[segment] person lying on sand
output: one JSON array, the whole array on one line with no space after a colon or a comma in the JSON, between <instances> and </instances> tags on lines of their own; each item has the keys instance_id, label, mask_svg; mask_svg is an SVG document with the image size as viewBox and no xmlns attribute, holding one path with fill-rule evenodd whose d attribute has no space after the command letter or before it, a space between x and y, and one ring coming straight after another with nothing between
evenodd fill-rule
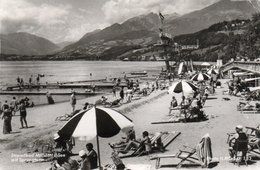
<instances>
[{"instance_id":1,"label":"person lying on sand","mask_svg":"<svg viewBox=\"0 0 260 170\"><path fill-rule=\"evenodd\" d=\"M238 108L239 106L240 108L240 110L260 110L260 106L259 103L256 103L255 106L251 104L249 103L251 102L245 102L247 103L243 102L239 102Z\"/></svg>"},{"instance_id":2,"label":"person lying on sand","mask_svg":"<svg viewBox=\"0 0 260 170\"><path fill-rule=\"evenodd\" d=\"M108 98L104 96L101 96L101 99L97 100L95 103L95 105L104 105L108 104L107 100Z\"/></svg>"}]
</instances>

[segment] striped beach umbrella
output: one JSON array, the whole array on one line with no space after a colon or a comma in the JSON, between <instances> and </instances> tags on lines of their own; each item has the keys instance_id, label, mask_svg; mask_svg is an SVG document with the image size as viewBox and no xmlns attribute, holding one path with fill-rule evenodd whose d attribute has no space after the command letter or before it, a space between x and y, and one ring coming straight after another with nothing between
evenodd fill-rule
<instances>
[{"instance_id":1,"label":"striped beach umbrella","mask_svg":"<svg viewBox=\"0 0 260 170\"><path fill-rule=\"evenodd\" d=\"M197 73L199 74L195 74L191 79L193 81L205 81L210 79L210 76L204 73Z\"/></svg>"},{"instance_id":2,"label":"striped beach umbrella","mask_svg":"<svg viewBox=\"0 0 260 170\"><path fill-rule=\"evenodd\" d=\"M207 70L207 74L209 75L213 74L217 74L218 71L216 69L210 68L212 69Z\"/></svg>"},{"instance_id":3,"label":"striped beach umbrella","mask_svg":"<svg viewBox=\"0 0 260 170\"><path fill-rule=\"evenodd\" d=\"M185 94L183 93L187 92L189 93L197 90L197 87L193 84L189 82L183 81L184 80L177 82L172 85L169 89L168 92L171 93L181 93Z\"/></svg>"},{"instance_id":4,"label":"striped beach umbrella","mask_svg":"<svg viewBox=\"0 0 260 170\"><path fill-rule=\"evenodd\" d=\"M106 108L96 107L91 108L93 109L88 110L84 110L73 116L58 132L59 137L64 140L69 139L73 136L79 138L79 140L88 140L93 139L95 136L97 140L98 155L100 156L99 146L98 137L108 138L116 135L122 130L126 130L132 128L134 125L131 120L119 112L112 109ZM100 164L100 157L99 158L99 166Z\"/></svg>"}]
</instances>

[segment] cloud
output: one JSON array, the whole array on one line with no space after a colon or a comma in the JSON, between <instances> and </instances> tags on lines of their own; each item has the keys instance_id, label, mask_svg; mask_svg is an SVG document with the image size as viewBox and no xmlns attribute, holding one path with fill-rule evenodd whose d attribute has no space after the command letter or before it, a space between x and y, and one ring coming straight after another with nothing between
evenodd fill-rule
<instances>
[{"instance_id":1,"label":"cloud","mask_svg":"<svg viewBox=\"0 0 260 170\"><path fill-rule=\"evenodd\" d=\"M190 12L194 10L200 9L206 6L216 2L220 0L148 0L109 0L103 5L102 9L105 15L105 19L110 23L120 22L124 21L129 18L132 17L142 14L152 12L156 12L160 11L164 13L168 13L168 14L176 12L180 14L184 14Z\"/></svg>"},{"instance_id":2,"label":"cloud","mask_svg":"<svg viewBox=\"0 0 260 170\"><path fill-rule=\"evenodd\" d=\"M88 18L88 16L91 16L91 11L83 8L75 8L72 3L68 4L54 3L48 3L48 1L42 1L36 4L29 0L1 0L0 19L1 23L0 32L6 34L16 32L26 32L40 36L48 39L54 42L71 41L75 41L79 39L86 33L99 28L102 28L108 25L104 22L99 23L94 20Z\"/></svg>"}]
</instances>

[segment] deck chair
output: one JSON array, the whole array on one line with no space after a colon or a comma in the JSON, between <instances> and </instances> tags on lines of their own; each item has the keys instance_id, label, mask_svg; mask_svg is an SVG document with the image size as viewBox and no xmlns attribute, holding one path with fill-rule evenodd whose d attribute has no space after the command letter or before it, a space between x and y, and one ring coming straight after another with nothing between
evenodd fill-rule
<instances>
[{"instance_id":1,"label":"deck chair","mask_svg":"<svg viewBox=\"0 0 260 170\"><path fill-rule=\"evenodd\" d=\"M201 166L202 167L208 167L209 164L212 159L211 140L208 134L204 135L199 143L196 148L192 148L188 146L183 146L183 149L179 149L179 151L177 154L171 155L162 155L156 156L151 158L151 160L156 159L156 169L161 168L160 161L163 158L176 158L180 159L180 161L176 166L176 168L181 168L181 166L185 163L183 162L188 162L196 165L196 164Z\"/></svg>"},{"instance_id":2,"label":"deck chair","mask_svg":"<svg viewBox=\"0 0 260 170\"><path fill-rule=\"evenodd\" d=\"M256 114L260 113L260 110L258 109L254 109L250 110L241 110L241 113L244 114Z\"/></svg>"},{"instance_id":3,"label":"deck chair","mask_svg":"<svg viewBox=\"0 0 260 170\"><path fill-rule=\"evenodd\" d=\"M247 127L246 125L245 129L246 127L246 134L247 134L249 139L248 142L249 148L250 146L248 153L252 156L254 156L260 158L260 141L259 141L260 139L256 137L256 131L259 129L252 127Z\"/></svg>"},{"instance_id":4,"label":"deck chair","mask_svg":"<svg viewBox=\"0 0 260 170\"><path fill-rule=\"evenodd\" d=\"M121 158L127 157L140 156L145 155L158 151L164 152L165 151L167 146L178 137L181 133L182 132L171 131L173 132L165 132L155 133L155 134L150 136L151 142L152 143L146 144L141 144L136 148L129 154L125 156L121 156Z\"/></svg>"}]
</instances>

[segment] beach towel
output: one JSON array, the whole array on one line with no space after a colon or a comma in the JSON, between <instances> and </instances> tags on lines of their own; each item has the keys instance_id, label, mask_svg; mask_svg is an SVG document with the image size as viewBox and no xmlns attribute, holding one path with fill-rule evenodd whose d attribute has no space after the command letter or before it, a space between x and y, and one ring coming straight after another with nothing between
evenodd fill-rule
<instances>
[{"instance_id":1,"label":"beach towel","mask_svg":"<svg viewBox=\"0 0 260 170\"><path fill-rule=\"evenodd\" d=\"M207 134L203 136L199 144L197 145L196 150L198 152L196 152L201 163L202 167L207 167L212 159L212 153L211 144L211 140L209 136L209 134Z\"/></svg>"}]
</instances>

